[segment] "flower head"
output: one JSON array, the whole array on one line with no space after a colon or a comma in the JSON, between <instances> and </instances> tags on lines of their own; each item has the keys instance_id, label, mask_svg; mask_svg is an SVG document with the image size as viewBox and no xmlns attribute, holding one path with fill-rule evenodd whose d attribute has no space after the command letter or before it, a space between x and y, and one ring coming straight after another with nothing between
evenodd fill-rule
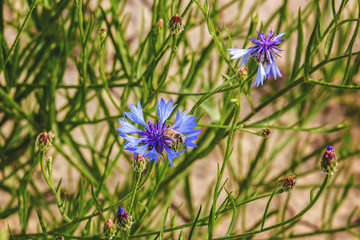
<instances>
[{"instance_id":1,"label":"flower head","mask_svg":"<svg viewBox=\"0 0 360 240\"><path fill-rule=\"evenodd\" d=\"M38 135L36 142L38 147L40 151L42 151L46 152L52 145L53 140L55 136L55 132L53 131L48 132L43 132Z\"/></svg>"},{"instance_id":2,"label":"flower head","mask_svg":"<svg viewBox=\"0 0 360 240\"><path fill-rule=\"evenodd\" d=\"M103 230L104 234L107 239L113 239L115 237L116 233L116 227L112 220L110 219L108 219L104 225Z\"/></svg>"},{"instance_id":3,"label":"flower head","mask_svg":"<svg viewBox=\"0 0 360 240\"><path fill-rule=\"evenodd\" d=\"M327 174L333 174L337 169L337 164L338 166L337 159L335 153L335 152L332 146L327 146L325 151L323 154L321 161L321 169Z\"/></svg>"},{"instance_id":4,"label":"flower head","mask_svg":"<svg viewBox=\"0 0 360 240\"><path fill-rule=\"evenodd\" d=\"M168 24L168 28L169 28L171 34L177 34L181 33L184 29L184 25L182 21L182 18L177 14L175 14L170 20Z\"/></svg>"},{"instance_id":5,"label":"flower head","mask_svg":"<svg viewBox=\"0 0 360 240\"><path fill-rule=\"evenodd\" d=\"M254 86L264 85L263 84L264 79L269 79L271 75L276 81L276 76L282 77L282 76L274 60L276 58L280 56L279 54L282 50L278 46L282 41L281 37L286 33L281 33L276 35L271 29L267 35L263 32L258 34L258 39L254 38L248 39L255 45L247 49L241 49L233 48L227 49L232 56L233 54L232 59L237 59L242 58L240 65L244 64L248 61L249 56L255 59L259 64L254 84Z\"/></svg>"},{"instance_id":6,"label":"flower head","mask_svg":"<svg viewBox=\"0 0 360 240\"><path fill-rule=\"evenodd\" d=\"M288 192L294 189L295 189L296 181L295 179L296 175L290 175L286 176L282 178L278 181L280 183L281 187L282 190L286 192Z\"/></svg>"},{"instance_id":7,"label":"flower head","mask_svg":"<svg viewBox=\"0 0 360 240\"><path fill-rule=\"evenodd\" d=\"M271 130L268 128L264 128L259 131L258 130L258 134L262 137L265 138L269 137L270 133L271 135Z\"/></svg>"},{"instance_id":8,"label":"flower head","mask_svg":"<svg viewBox=\"0 0 360 240\"><path fill-rule=\"evenodd\" d=\"M192 115L187 115L187 111L180 113L178 109L175 121L173 125L170 125L166 122L175 108L171 99L167 104L163 98L157 104L157 109L159 120L154 123L150 122L146 123L143 116L142 108L139 100L137 107L131 104L130 106L131 112L124 112L124 118L119 119L121 125L117 130L121 136L127 140L125 149L134 152L134 156L138 156L139 154L144 157L148 157L149 161L153 160L157 161L158 156L162 158L165 152L167 153L167 157L171 165L173 165L172 159L188 149L184 149L178 152L179 143L187 147L197 147L192 141L196 140L200 130L193 129L197 125L197 121L194 121L196 117ZM136 127L129 122L128 119L140 125L141 125L142 130ZM142 137L136 137L128 134L133 134L136 133Z\"/></svg>"},{"instance_id":9,"label":"flower head","mask_svg":"<svg viewBox=\"0 0 360 240\"><path fill-rule=\"evenodd\" d=\"M133 224L132 217L122 206L119 206L116 218L116 221L121 229L125 231L129 230Z\"/></svg>"},{"instance_id":10,"label":"flower head","mask_svg":"<svg viewBox=\"0 0 360 240\"><path fill-rule=\"evenodd\" d=\"M139 154L140 155L135 156L133 160L132 166L134 171L140 173L144 171L146 167L146 161L144 157Z\"/></svg>"}]
</instances>

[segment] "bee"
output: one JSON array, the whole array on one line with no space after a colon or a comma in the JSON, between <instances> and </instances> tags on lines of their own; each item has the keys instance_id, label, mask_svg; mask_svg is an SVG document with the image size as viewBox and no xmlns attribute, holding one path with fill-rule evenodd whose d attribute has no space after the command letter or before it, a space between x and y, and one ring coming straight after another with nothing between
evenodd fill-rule
<instances>
[{"instance_id":1,"label":"bee","mask_svg":"<svg viewBox=\"0 0 360 240\"><path fill-rule=\"evenodd\" d=\"M173 147L175 151L177 151L179 142L180 143L183 144L185 143L185 136L179 132L175 131L177 130L170 129L166 129L164 135L168 137L174 142Z\"/></svg>"}]
</instances>

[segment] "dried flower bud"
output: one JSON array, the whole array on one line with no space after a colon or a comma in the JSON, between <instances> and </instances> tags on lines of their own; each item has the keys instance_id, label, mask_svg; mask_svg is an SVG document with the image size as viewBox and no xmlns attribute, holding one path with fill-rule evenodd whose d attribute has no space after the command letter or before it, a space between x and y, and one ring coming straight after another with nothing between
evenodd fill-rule
<instances>
[{"instance_id":1,"label":"dried flower bud","mask_svg":"<svg viewBox=\"0 0 360 240\"><path fill-rule=\"evenodd\" d=\"M157 26L162 27L163 27L164 23L164 20L163 19L159 19L157 22Z\"/></svg>"},{"instance_id":2,"label":"dried flower bud","mask_svg":"<svg viewBox=\"0 0 360 240\"><path fill-rule=\"evenodd\" d=\"M266 138L271 134L271 130L269 128L265 128L263 129L258 132L259 136L264 137L262 138Z\"/></svg>"},{"instance_id":3,"label":"dried flower bud","mask_svg":"<svg viewBox=\"0 0 360 240\"><path fill-rule=\"evenodd\" d=\"M181 17L177 14L175 14L170 20L168 24L168 28L169 28L171 34L178 34L184 30L184 25L183 25Z\"/></svg>"},{"instance_id":4,"label":"dried flower bud","mask_svg":"<svg viewBox=\"0 0 360 240\"><path fill-rule=\"evenodd\" d=\"M238 74L239 79L245 79L247 77L248 73L247 71L249 70L245 67L243 67L239 69L237 74Z\"/></svg>"},{"instance_id":5,"label":"dried flower bud","mask_svg":"<svg viewBox=\"0 0 360 240\"><path fill-rule=\"evenodd\" d=\"M288 192L295 189L296 182L295 179L296 175L289 175L284 177L278 181L281 185L281 189L286 192Z\"/></svg>"},{"instance_id":6,"label":"dried flower bud","mask_svg":"<svg viewBox=\"0 0 360 240\"><path fill-rule=\"evenodd\" d=\"M44 132L39 134L36 141L38 147L40 151L42 151L46 152L52 145L53 138L55 137L55 132L53 131L48 132L50 133Z\"/></svg>"},{"instance_id":7,"label":"dried flower bud","mask_svg":"<svg viewBox=\"0 0 360 240\"><path fill-rule=\"evenodd\" d=\"M131 227L133 223L132 218L129 213L125 210L124 210L122 206L119 206L117 214L116 221L120 228L121 229L125 231L129 230Z\"/></svg>"},{"instance_id":8,"label":"dried flower bud","mask_svg":"<svg viewBox=\"0 0 360 240\"><path fill-rule=\"evenodd\" d=\"M103 228L103 230L104 234L107 239L113 239L114 236L115 238L116 232L116 226L110 218L109 220L107 220Z\"/></svg>"},{"instance_id":9,"label":"dried flower bud","mask_svg":"<svg viewBox=\"0 0 360 240\"><path fill-rule=\"evenodd\" d=\"M146 162L145 158L141 155L140 154L135 157L134 157L132 165L134 171L137 172L141 173L142 172L145 170L147 162Z\"/></svg>"},{"instance_id":10,"label":"dried flower bud","mask_svg":"<svg viewBox=\"0 0 360 240\"><path fill-rule=\"evenodd\" d=\"M337 170L338 162L337 164L337 159L335 153L335 152L332 146L327 146L325 151L323 154L321 161L321 169L327 174L332 174Z\"/></svg>"},{"instance_id":11,"label":"dried flower bud","mask_svg":"<svg viewBox=\"0 0 360 240\"><path fill-rule=\"evenodd\" d=\"M164 27L164 21L163 19L159 19L154 26L153 29L155 33L155 34L159 34L163 31Z\"/></svg>"},{"instance_id":12,"label":"dried flower bud","mask_svg":"<svg viewBox=\"0 0 360 240\"><path fill-rule=\"evenodd\" d=\"M101 41L105 39L107 36L107 31L103 28L101 28L99 32L100 39Z\"/></svg>"}]
</instances>

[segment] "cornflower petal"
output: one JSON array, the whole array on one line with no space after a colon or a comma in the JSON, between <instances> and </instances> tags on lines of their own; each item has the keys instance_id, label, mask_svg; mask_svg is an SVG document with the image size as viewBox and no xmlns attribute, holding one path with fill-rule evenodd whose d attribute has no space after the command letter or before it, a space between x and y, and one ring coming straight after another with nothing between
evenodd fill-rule
<instances>
[{"instance_id":1,"label":"cornflower petal","mask_svg":"<svg viewBox=\"0 0 360 240\"><path fill-rule=\"evenodd\" d=\"M122 126L117 128L116 130L124 134L128 134L140 132L142 131L140 130L134 126L126 120L125 116L124 115L124 119L119 118L119 121Z\"/></svg>"},{"instance_id":2,"label":"cornflower petal","mask_svg":"<svg viewBox=\"0 0 360 240\"><path fill-rule=\"evenodd\" d=\"M140 155L145 156L145 153L149 145L150 144L146 144L142 146L132 147L136 150L132 150L134 151L134 156L136 156L140 154ZM129 151L129 148L128 149Z\"/></svg>"},{"instance_id":3,"label":"cornflower petal","mask_svg":"<svg viewBox=\"0 0 360 240\"><path fill-rule=\"evenodd\" d=\"M174 157L179 157L181 153L187 150L187 149L182 150L177 152L168 147L165 147L166 153L167 151L167 156L170 164L171 164L172 167L173 165L173 161Z\"/></svg>"},{"instance_id":4,"label":"cornflower petal","mask_svg":"<svg viewBox=\"0 0 360 240\"><path fill-rule=\"evenodd\" d=\"M171 128L172 129L178 129L181 125L187 112L187 110L186 110L180 114L179 109L177 109L177 113L175 121Z\"/></svg>"},{"instance_id":5,"label":"cornflower petal","mask_svg":"<svg viewBox=\"0 0 360 240\"><path fill-rule=\"evenodd\" d=\"M189 134L195 132L201 133L200 132L200 130L195 130L193 129L197 124L199 122L195 121L196 116L190 115L186 115L187 111L182 112L184 113L179 114L179 110L178 109L176 119L174 124L171 128L183 134Z\"/></svg>"},{"instance_id":6,"label":"cornflower petal","mask_svg":"<svg viewBox=\"0 0 360 240\"><path fill-rule=\"evenodd\" d=\"M156 150L156 148L153 148L153 149L148 152L148 153L144 155L144 157L148 157L149 159L149 161L154 160L155 160L156 163L157 161L157 157L161 157L162 159L162 157Z\"/></svg>"},{"instance_id":7,"label":"cornflower petal","mask_svg":"<svg viewBox=\"0 0 360 240\"><path fill-rule=\"evenodd\" d=\"M250 55L251 54L247 54L244 56L243 57L240 63L240 66L244 64L245 66L246 64L248 59Z\"/></svg>"},{"instance_id":8,"label":"cornflower petal","mask_svg":"<svg viewBox=\"0 0 360 240\"><path fill-rule=\"evenodd\" d=\"M242 57L246 57L247 59L248 55L253 51L250 49L242 49L234 48L231 48L227 49L231 55L233 55L231 59L238 59Z\"/></svg>"},{"instance_id":9,"label":"cornflower petal","mask_svg":"<svg viewBox=\"0 0 360 240\"><path fill-rule=\"evenodd\" d=\"M147 125L144 119L143 114L142 108L139 100L137 106L138 107L134 106L136 105L130 104L131 112L126 112L124 113L128 118L134 122L142 125L146 127Z\"/></svg>"},{"instance_id":10,"label":"cornflower petal","mask_svg":"<svg viewBox=\"0 0 360 240\"><path fill-rule=\"evenodd\" d=\"M277 76L282 77L282 75L276 64L273 60L270 60L270 62L266 64L265 69L267 79L271 78L269 77L272 76L276 81L276 78Z\"/></svg>"},{"instance_id":11,"label":"cornflower petal","mask_svg":"<svg viewBox=\"0 0 360 240\"><path fill-rule=\"evenodd\" d=\"M256 77L254 83L253 87L254 86L256 85L258 87L260 84L263 85L263 82L266 76L266 74L263 66L260 62L259 65Z\"/></svg>"},{"instance_id":12,"label":"cornflower petal","mask_svg":"<svg viewBox=\"0 0 360 240\"><path fill-rule=\"evenodd\" d=\"M195 145L192 141L196 140L198 137L196 136L200 133L198 132L196 132L192 134L186 135L185 140L185 141L184 145L189 148L190 147L197 147L197 145Z\"/></svg>"},{"instance_id":13,"label":"cornflower petal","mask_svg":"<svg viewBox=\"0 0 360 240\"><path fill-rule=\"evenodd\" d=\"M274 40L278 40L282 41L281 38L285 33L280 33L274 37Z\"/></svg>"},{"instance_id":14,"label":"cornflower petal","mask_svg":"<svg viewBox=\"0 0 360 240\"><path fill-rule=\"evenodd\" d=\"M126 146L131 147L135 147L140 144L139 143L145 139L146 138L140 138L125 134L117 134L123 137L124 139L128 141L128 142L125 143Z\"/></svg>"},{"instance_id":15,"label":"cornflower petal","mask_svg":"<svg viewBox=\"0 0 360 240\"><path fill-rule=\"evenodd\" d=\"M163 124L168 118L169 117L176 106L177 105L172 106L173 100L171 100L167 103L166 104L164 99L162 99L158 102L157 107L158 114L160 121L160 123Z\"/></svg>"}]
</instances>

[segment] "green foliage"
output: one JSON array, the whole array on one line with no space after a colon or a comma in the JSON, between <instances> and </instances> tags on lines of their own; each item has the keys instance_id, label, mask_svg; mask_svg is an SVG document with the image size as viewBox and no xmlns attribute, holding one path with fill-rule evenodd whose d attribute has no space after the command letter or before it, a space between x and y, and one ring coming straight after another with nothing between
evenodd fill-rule
<instances>
[{"instance_id":1,"label":"green foliage","mask_svg":"<svg viewBox=\"0 0 360 240\"><path fill-rule=\"evenodd\" d=\"M287 0L279 1L270 8L265 0L249 1L168 1L160 0L141 4L130 1L48 0L18 0L0 2L0 196L0 239L52 239L62 236L66 239L105 239L103 228L107 219L115 219L119 205L124 206L134 222L130 230L117 232L118 239L250 239L266 237L270 239L292 239L325 234L331 239L337 231L359 239L359 209L353 197L360 187L355 165L359 157L359 81L360 53L359 49L360 1L309 1L302 5ZM170 166L166 158L148 163L144 172L132 171L133 156L125 150L124 141L117 133L118 121L131 104L140 100L146 119L154 118L159 98L173 99L179 108L197 116L202 133L196 141L197 148L189 149ZM275 81L271 79L260 88L252 87L257 70L257 62L249 59L246 74L240 75L239 60L232 61L227 48L249 48L256 31L268 31L272 27L277 33L285 32L279 66L283 76ZM339 163L338 170L333 176L323 174L320 169L320 159L326 145L334 145ZM297 234L297 228L315 204L322 206L321 219L313 229ZM284 193L277 185L279 178L294 173L300 183L291 193ZM50 150L36 148L36 138L40 132L51 130L56 133ZM182 19L182 23L172 24L172 33L168 28L169 21L177 13ZM196 176L199 172L210 179L205 186ZM210 170L196 169L205 161ZM294 198L303 202L302 207L292 203ZM347 221L335 224L335 219L340 216ZM198 198L197 190L204 190L205 195ZM268 130L266 139L261 137L264 128ZM260 211L249 213L254 205Z\"/></svg>"}]
</instances>

